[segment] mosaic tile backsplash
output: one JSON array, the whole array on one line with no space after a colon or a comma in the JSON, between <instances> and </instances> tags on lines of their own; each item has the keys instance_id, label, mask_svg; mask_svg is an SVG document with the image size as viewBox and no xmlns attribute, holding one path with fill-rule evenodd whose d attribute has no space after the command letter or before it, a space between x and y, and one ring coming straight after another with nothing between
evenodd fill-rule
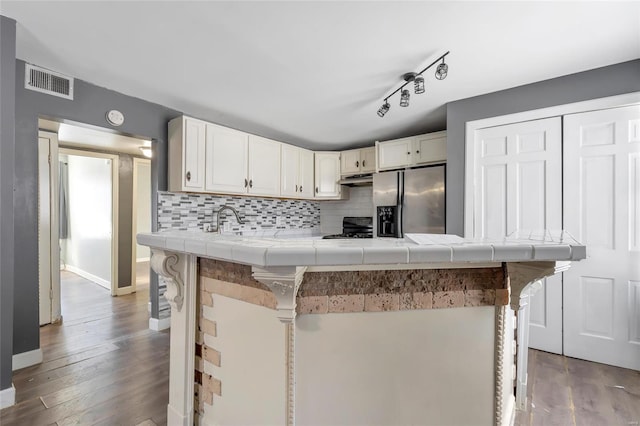
<instances>
[{"instance_id":1,"label":"mosaic tile backsplash","mask_svg":"<svg viewBox=\"0 0 640 426\"><path fill-rule=\"evenodd\" d=\"M227 232L270 230L308 229L319 228L320 224L320 212L319 203L315 201L259 198L255 197L194 194L163 192L158 192L158 231L177 230L202 230L204 225L212 222L212 212L225 205L233 206L239 213L241 219L245 221L243 225L238 224L232 212L228 211L223 212L222 222L228 224L223 230Z\"/></svg>"}]
</instances>

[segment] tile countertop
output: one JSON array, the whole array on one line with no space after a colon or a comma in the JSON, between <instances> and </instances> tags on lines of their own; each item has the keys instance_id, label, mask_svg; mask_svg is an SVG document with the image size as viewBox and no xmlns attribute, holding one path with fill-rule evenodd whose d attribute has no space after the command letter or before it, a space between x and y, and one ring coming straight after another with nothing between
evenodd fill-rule
<instances>
[{"instance_id":1,"label":"tile countertop","mask_svg":"<svg viewBox=\"0 0 640 426\"><path fill-rule=\"evenodd\" d=\"M137 235L138 244L162 250L194 254L198 256L263 267L276 266L322 266L345 265L409 264L470 262L474 263L544 261L572 261L586 258L586 247L578 242L569 234L563 231L546 231L519 233L501 240L490 240L464 239L453 235L411 234L404 239L388 238L358 239L334 239L324 240L319 236L308 234L273 236L244 236L208 233L192 231L167 231L156 233L142 233ZM420 240L419 244L412 240Z\"/></svg>"}]
</instances>

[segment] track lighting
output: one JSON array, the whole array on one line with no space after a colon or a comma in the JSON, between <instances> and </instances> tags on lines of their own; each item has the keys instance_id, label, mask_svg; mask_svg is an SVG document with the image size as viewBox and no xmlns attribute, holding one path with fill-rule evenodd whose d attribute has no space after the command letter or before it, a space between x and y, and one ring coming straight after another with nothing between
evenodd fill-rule
<instances>
[{"instance_id":1,"label":"track lighting","mask_svg":"<svg viewBox=\"0 0 640 426\"><path fill-rule=\"evenodd\" d=\"M409 107L410 91L404 87L412 81L414 84L414 90L415 94L420 94L425 93L425 82L423 73L440 61L443 61L436 67L435 78L441 80L445 79L448 73L448 66L445 62L445 57L451 52L447 51L446 53L439 57L427 67L417 73L413 72L410 72L403 75L404 83L385 98L382 106L377 111L378 116L384 117L389 110L390 106L388 99L396 93L400 92L400 107Z\"/></svg>"}]
</instances>

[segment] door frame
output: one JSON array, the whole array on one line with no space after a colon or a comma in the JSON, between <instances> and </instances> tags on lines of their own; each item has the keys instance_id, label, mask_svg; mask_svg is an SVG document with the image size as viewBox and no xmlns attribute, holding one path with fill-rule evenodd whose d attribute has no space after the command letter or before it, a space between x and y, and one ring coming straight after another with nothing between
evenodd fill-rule
<instances>
[{"instance_id":1,"label":"door frame","mask_svg":"<svg viewBox=\"0 0 640 426\"><path fill-rule=\"evenodd\" d=\"M118 222L119 202L118 204L119 192L119 156L117 155L98 152L67 148L59 148L58 153L62 154L85 157L107 159L111 160L112 206L111 214L112 218L111 258L111 275L110 292L111 296L118 296L118 242L119 244L118 231L119 227Z\"/></svg>"},{"instance_id":2,"label":"door frame","mask_svg":"<svg viewBox=\"0 0 640 426\"><path fill-rule=\"evenodd\" d=\"M59 178L58 149L58 139L56 133L47 131L39 130L38 135L38 154L39 158L43 154L40 148L40 138L49 139L49 158L47 170L42 170L38 167L39 179L38 200L40 197L40 173L48 173L49 207L48 205L50 229L47 237L44 242L39 234L38 240L38 251L42 251L39 261L38 270L40 270L40 262L45 261L49 261L50 277L48 284L51 302L50 317L48 323L56 323L62 321L61 306L60 279L60 251L58 217L59 196L57 191ZM39 285L39 292L43 284L39 275L38 279ZM40 230L40 220L38 220L38 230ZM42 242L47 246L41 247ZM42 205L37 208L41 209Z\"/></svg>"},{"instance_id":3,"label":"door frame","mask_svg":"<svg viewBox=\"0 0 640 426\"><path fill-rule=\"evenodd\" d=\"M132 251L131 249L132 256L131 263L132 267L131 274L131 292L135 292L137 284L137 240L136 242L137 226L138 199L137 195L138 189L138 176L139 172L138 167L142 164L147 164L151 167L151 159L145 158L133 157L132 177L133 181L132 198Z\"/></svg>"},{"instance_id":4,"label":"door frame","mask_svg":"<svg viewBox=\"0 0 640 426\"><path fill-rule=\"evenodd\" d=\"M476 120L466 122L465 133L465 157L464 200L464 237L473 236L474 229L475 185L474 179L475 171L476 130L491 127L564 115L604 109L621 107L640 103L640 91L625 94L544 108L499 116Z\"/></svg>"}]
</instances>

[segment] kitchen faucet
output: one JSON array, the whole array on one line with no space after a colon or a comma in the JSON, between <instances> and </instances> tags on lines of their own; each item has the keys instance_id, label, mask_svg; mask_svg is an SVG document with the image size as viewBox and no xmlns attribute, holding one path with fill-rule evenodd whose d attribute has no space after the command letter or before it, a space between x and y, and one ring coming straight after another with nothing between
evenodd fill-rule
<instances>
[{"instance_id":1,"label":"kitchen faucet","mask_svg":"<svg viewBox=\"0 0 640 426\"><path fill-rule=\"evenodd\" d=\"M211 223L205 228L205 232L214 232L221 233L221 213L226 210L229 210L234 213L238 224L242 224L246 223L241 219L240 220L239 214L236 209L231 206L227 205L223 205L220 209L216 211L212 211L212 214L217 214L216 219L216 226L217 227L213 228L213 223ZM213 222L213 216L211 221Z\"/></svg>"}]
</instances>

